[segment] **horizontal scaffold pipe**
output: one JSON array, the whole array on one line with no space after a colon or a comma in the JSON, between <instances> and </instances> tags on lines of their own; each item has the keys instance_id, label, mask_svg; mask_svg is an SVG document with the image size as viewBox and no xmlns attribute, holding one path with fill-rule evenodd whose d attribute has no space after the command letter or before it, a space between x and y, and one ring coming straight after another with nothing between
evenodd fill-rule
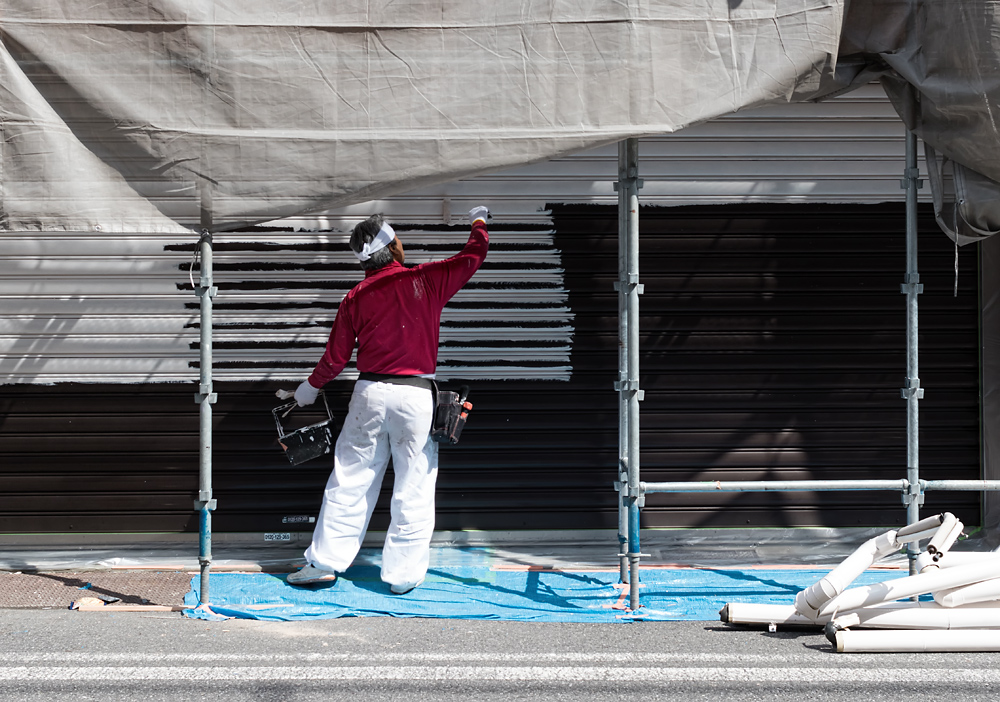
<instances>
[{"instance_id":1,"label":"horizontal scaffold pipe","mask_svg":"<svg viewBox=\"0 0 1000 702\"><path fill-rule=\"evenodd\" d=\"M697 492L736 492L851 491L884 490L906 492L909 487L909 481L904 479L896 480L800 480L778 481L771 480L761 481L685 481L663 482L640 482L640 493ZM987 491L1000 490L1000 480L920 480L921 490Z\"/></svg>"},{"instance_id":2,"label":"horizontal scaffold pipe","mask_svg":"<svg viewBox=\"0 0 1000 702\"><path fill-rule=\"evenodd\" d=\"M920 482L923 490L985 491L1000 490L1000 480L921 480Z\"/></svg>"},{"instance_id":3,"label":"horizontal scaffold pipe","mask_svg":"<svg viewBox=\"0 0 1000 702\"><path fill-rule=\"evenodd\" d=\"M645 493L668 492L756 492L783 491L834 491L879 490L906 491L909 486L908 480L903 479L895 480L841 480L739 481L640 482L640 490Z\"/></svg>"}]
</instances>

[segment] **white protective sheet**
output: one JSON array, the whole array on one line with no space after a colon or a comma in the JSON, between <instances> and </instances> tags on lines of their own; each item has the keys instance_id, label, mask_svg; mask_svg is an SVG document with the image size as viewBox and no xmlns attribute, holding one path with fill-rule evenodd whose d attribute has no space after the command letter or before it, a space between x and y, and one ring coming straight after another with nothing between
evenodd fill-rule
<instances>
[{"instance_id":1,"label":"white protective sheet","mask_svg":"<svg viewBox=\"0 0 1000 702\"><path fill-rule=\"evenodd\" d=\"M1000 52L993 38L1000 33L999 0L341 0L0 0L0 231L77 230L172 232L181 229L172 212L160 212L148 198L180 193L204 204L203 223L220 229L351 204L487 171L524 164L636 136L668 133L697 122L760 104L817 99L879 76L904 119L939 156L932 183L940 224L963 244L1000 230Z\"/></svg>"},{"instance_id":2,"label":"white protective sheet","mask_svg":"<svg viewBox=\"0 0 1000 702\"><path fill-rule=\"evenodd\" d=\"M752 105L811 98L832 84L843 17L843 0L626 0L620 1L340 0L336 2L235 0L0 0L0 127L3 144L0 230L175 231L179 225L143 196L170 189L210 189L209 219L230 227L382 197L431 183L544 159L633 136L663 133Z\"/></svg>"}]
</instances>

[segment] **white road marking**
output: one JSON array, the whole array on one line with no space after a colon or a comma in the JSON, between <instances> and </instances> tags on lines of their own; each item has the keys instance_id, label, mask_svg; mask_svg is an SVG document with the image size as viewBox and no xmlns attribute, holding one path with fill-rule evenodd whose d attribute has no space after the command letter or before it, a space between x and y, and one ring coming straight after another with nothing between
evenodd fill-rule
<instances>
[{"instance_id":1,"label":"white road marking","mask_svg":"<svg viewBox=\"0 0 1000 702\"><path fill-rule=\"evenodd\" d=\"M85 681L118 682L146 681L221 682L231 683L265 681L356 681L378 683L389 681L424 682L540 682L569 683L638 681L643 684L677 682L793 683L801 685L859 683L900 683L899 671L895 668L787 667L763 668L729 667L679 667L643 668L610 666L377 666L244 666L234 667L202 666L188 667L166 666L139 667L133 666L49 666L39 667L17 666L0 669L0 681L35 682L76 682ZM907 684L1000 683L1000 671L988 669L911 669L906 670Z\"/></svg>"},{"instance_id":2,"label":"white road marking","mask_svg":"<svg viewBox=\"0 0 1000 702\"><path fill-rule=\"evenodd\" d=\"M713 662L780 662L794 660L788 657L765 654L716 653L662 653L554 652L520 653L459 652L451 653L421 652L377 652L338 653L334 652L275 654L167 653L92 652L0 652L0 663L10 664L36 662L71 663L91 663L95 661L123 663L170 662L208 663L215 662L243 661L250 663L257 661L306 662L353 662L357 664L407 663L447 663L470 662L509 663L634 663L657 664Z\"/></svg>"}]
</instances>

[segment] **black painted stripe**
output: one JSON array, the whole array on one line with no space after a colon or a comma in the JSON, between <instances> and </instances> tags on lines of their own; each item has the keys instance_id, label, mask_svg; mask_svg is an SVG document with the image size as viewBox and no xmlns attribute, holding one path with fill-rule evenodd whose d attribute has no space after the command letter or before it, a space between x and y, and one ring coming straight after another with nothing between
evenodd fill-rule
<instances>
[{"instance_id":1,"label":"black painted stripe","mask_svg":"<svg viewBox=\"0 0 1000 702\"><path fill-rule=\"evenodd\" d=\"M441 362L437 364L437 369L460 369L466 367L483 368L487 367L510 368L522 367L535 369L540 368L558 368L570 365L563 362L536 360L510 361L512 360L496 359L498 360ZM313 369L317 363L309 361L258 361L237 360L233 361L219 361L213 362L213 368L228 369L261 368L274 370L289 369ZM187 366L194 369L200 368L200 361L190 361ZM355 370L356 366L348 365L345 370Z\"/></svg>"},{"instance_id":2,"label":"black painted stripe","mask_svg":"<svg viewBox=\"0 0 1000 702\"><path fill-rule=\"evenodd\" d=\"M548 320L492 320L486 319L474 321L457 320L453 321L443 320L440 327L463 329L477 329L485 331L492 329L559 329L563 327L571 327L570 321ZM268 329L283 330L320 328L325 330L331 328L335 320L291 322L213 322L213 329L222 330L247 330ZM201 329L201 322L186 323L183 328Z\"/></svg>"},{"instance_id":3,"label":"black painted stripe","mask_svg":"<svg viewBox=\"0 0 1000 702\"><path fill-rule=\"evenodd\" d=\"M282 311L320 309L335 310L339 308L339 301L331 302L320 300L298 302L269 302L265 303L245 302L225 302L217 301L213 306L214 310L268 311ZM461 310L543 310L550 309L564 315L566 306L560 303L541 302L469 301L451 301L446 305L446 309ZM196 310L200 308L200 302L187 302L184 308Z\"/></svg>"},{"instance_id":4,"label":"black painted stripe","mask_svg":"<svg viewBox=\"0 0 1000 702\"><path fill-rule=\"evenodd\" d=\"M556 348L569 346L570 341L554 340L518 340L486 338L472 341L450 340L441 341L439 345L443 347L458 348L523 348L527 349L542 348Z\"/></svg>"},{"instance_id":5,"label":"black painted stripe","mask_svg":"<svg viewBox=\"0 0 1000 702\"><path fill-rule=\"evenodd\" d=\"M266 303L246 302L215 302L213 309L218 310L269 311L300 310L319 309L335 310L339 309L340 301L330 302L318 300L301 302L270 302ZM185 309L199 309L201 304L197 302L185 303Z\"/></svg>"},{"instance_id":6,"label":"black painted stripe","mask_svg":"<svg viewBox=\"0 0 1000 702\"><path fill-rule=\"evenodd\" d=\"M569 345L570 341L487 339L468 341L447 340L440 342L439 347L464 348L514 348L535 349L565 347ZM326 342L289 339L287 340L265 340L261 341L251 340L230 341L226 340L213 340L213 348L220 350L225 349L230 350L293 349L316 348L325 348ZM199 341L189 342L189 347L193 350L198 350L202 347Z\"/></svg>"},{"instance_id":7,"label":"black painted stripe","mask_svg":"<svg viewBox=\"0 0 1000 702\"><path fill-rule=\"evenodd\" d=\"M565 315L564 310L568 309L567 305L561 303L543 302L532 302L477 301L452 301L447 304L445 309L466 310L489 310L493 309L500 310L540 310L551 309Z\"/></svg>"},{"instance_id":8,"label":"black painted stripe","mask_svg":"<svg viewBox=\"0 0 1000 702\"><path fill-rule=\"evenodd\" d=\"M306 361L258 361L236 360L229 361L223 360L213 361L212 368L224 369L262 368L276 370L287 368L294 369L312 369L316 366L316 362ZM200 361L192 361L188 363L188 368L201 368ZM346 368L353 368L353 365Z\"/></svg>"},{"instance_id":9,"label":"black painted stripe","mask_svg":"<svg viewBox=\"0 0 1000 702\"><path fill-rule=\"evenodd\" d=\"M224 322L213 322L212 329L243 330L270 329L291 329L314 328L329 328L333 325L333 320L325 320L321 321L303 321L298 323L292 322L268 322L264 321L248 323L244 322L234 322L230 323ZM201 329L201 324L199 322L185 324L184 328Z\"/></svg>"},{"instance_id":10,"label":"black painted stripe","mask_svg":"<svg viewBox=\"0 0 1000 702\"><path fill-rule=\"evenodd\" d=\"M310 289L333 290L350 290L356 285L358 281L243 281L223 282L215 281L219 290L291 290ZM542 289L548 290L555 289L562 289L563 285L557 282L511 281L503 281L486 283L473 281L465 285L464 289L496 290L509 289L525 290ZM180 291L194 292L192 286L188 283L177 283L176 288Z\"/></svg>"},{"instance_id":11,"label":"black painted stripe","mask_svg":"<svg viewBox=\"0 0 1000 702\"><path fill-rule=\"evenodd\" d=\"M538 360L524 360L520 361L501 359L476 361L477 360L462 361L440 362L436 365L438 369L457 369L465 367L475 367L479 368L492 367L501 367L505 368L514 367L543 368L569 366L569 361L565 362Z\"/></svg>"},{"instance_id":12,"label":"black painted stripe","mask_svg":"<svg viewBox=\"0 0 1000 702\"><path fill-rule=\"evenodd\" d=\"M327 271L331 270L346 271L356 271L360 274L361 270L356 262L341 262L337 261L309 263L251 261L235 263L213 263L213 272L260 272L283 271ZM560 264L541 262L492 262L486 261L479 270L543 270L562 269ZM178 269L186 272L192 268L189 264L178 264ZM200 266L196 264L192 267L194 271L200 271Z\"/></svg>"},{"instance_id":13,"label":"black painted stripe","mask_svg":"<svg viewBox=\"0 0 1000 702\"><path fill-rule=\"evenodd\" d=\"M215 241L212 248L214 252L270 252L281 251L336 252L353 253L346 241L308 242L272 242L234 241ZM417 236L408 241L404 241L404 245L407 249L433 251L460 250L465 242L456 238L455 243L422 243ZM551 241L524 242L496 242L490 241L490 250L551 249L552 245ZM194 252L198 244L194 243L164 245L164 251ZM409 231L397 230L402 235L431 229ZM528 231L522 228L505 230L509 232L516 232ZM468 237L468 229L455 234ZM504 233L494 228L491 228L491 234ZM551 232L551 228L543 231Z\"/></svg>"},{"instance_id":14,"label":"black painted stripe","mask_svg":"<svg viewBox=\"0 0 1000 702\"><path fill-rule=\"evenodd\" d=\"M570 325L570 321L548 320L495 320L483 319L481 320L444 320L440 323L442 327L456 328L472 328L479 329L502 328L557 328Z\"/></svg>"}]
</instances>

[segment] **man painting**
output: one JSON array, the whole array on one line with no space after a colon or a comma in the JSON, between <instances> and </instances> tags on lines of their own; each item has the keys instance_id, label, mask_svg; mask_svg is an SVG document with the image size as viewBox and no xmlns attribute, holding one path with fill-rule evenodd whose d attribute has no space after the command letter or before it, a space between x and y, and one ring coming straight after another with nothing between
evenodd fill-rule
<instances>
[{"instance_id":1,"label":"man painting","mask_svg":"<svg viewBox=\"0 0 1000 702\"><path fill-rule=\"evenodd\" d=\"M434 499L439 447L429 436L434 408L431 379L435 375L441 311L450 298L466 284L482 264L488 251L487 208L480 206L470 210L471 234L463 250L451 258L407 268L402 243L381 215L374 215L355 226L349 243L365 272L365 279L346 295L338 310L325 353L311 375L294 392L299 406L314 403L321 388L344 369L356 345L359 376L334 453L334 469L328 482L312 542L305 554L307 566L286 578L293 585L332 581L352 563L361 545L381 487L388 460L392 456L395 476L391 506L391 521L384 544L381 575L394 594L405 594L422 583L428 567L430 541L434 526Z\"/></svg>"}]
</instances>

